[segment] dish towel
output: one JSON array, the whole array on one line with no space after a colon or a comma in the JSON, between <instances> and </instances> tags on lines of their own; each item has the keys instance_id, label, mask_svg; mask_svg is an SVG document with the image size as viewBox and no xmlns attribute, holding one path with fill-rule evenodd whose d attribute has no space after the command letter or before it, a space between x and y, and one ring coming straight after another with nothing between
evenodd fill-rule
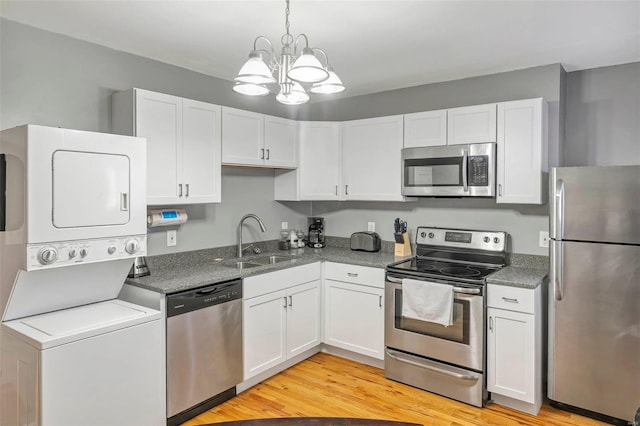
<instances>
[{"instance_id":1,"label":"dish towel","mask_svg":"<svg viewBox=\"0 0 640 426\"><path fill-rule=\"evenodd\" d=\"M409 279L402 279L402 316L405 317L440 324L447 327L453 324L453 306L454 294L452 285L442 284Z\"/></svg>"}]
</instances>

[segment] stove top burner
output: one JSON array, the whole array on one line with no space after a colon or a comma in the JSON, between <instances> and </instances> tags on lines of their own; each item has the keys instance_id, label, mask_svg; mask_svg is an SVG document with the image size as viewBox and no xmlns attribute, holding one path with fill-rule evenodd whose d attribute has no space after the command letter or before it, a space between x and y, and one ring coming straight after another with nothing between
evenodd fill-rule
<instances>
[{"instance_id":1,"label":"stove top burner","mask_svg":"<svg viewBox=\"0 0 640 426\"><path fill-rule=\"evenodd\" d=\"M452 266L450 267L446 267L439 270L442 274L448 275L456 277L473 277L480 276L482 273L478 270L471 267Z\"/></svg>"},{"instance_id":2,"label":"stove top burner","mask_svg":"<svg viewBox=\"0 0 640 426\"><path fill-rule=\"evenodd\" d=\"M428 277L441 277L445 279L458 280L469 282L482 283L485 277L499 269L500 266L468 264L459 262L432 259L420 257L415 257L410 259L392 264L388 266L388 270L412 275Z\"/></svg>"}]
</instances>

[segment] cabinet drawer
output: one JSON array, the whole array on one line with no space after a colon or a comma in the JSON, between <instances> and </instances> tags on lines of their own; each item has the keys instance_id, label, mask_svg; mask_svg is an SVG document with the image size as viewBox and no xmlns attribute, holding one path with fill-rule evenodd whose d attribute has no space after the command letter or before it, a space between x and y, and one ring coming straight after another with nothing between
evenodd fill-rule
<instances>
[{"instance_id":1,"label":"cabinet drawer","mask_svg":"<svg viewBox=\"0 0 640 426\"><path fill-rule=\"evenodd\" d=\"M487 306L495 308L503 309L520 312L534 314L535 312L535 290L523 288L488 284L487 287Z\"/></svg>"},{"instance_id":2,"label":"cabinet drawer","mask_svg":"<svg viewBox=\"0 0 640 426\"><path fill-rule=\"evenodd\" d=\"M243 297L245 300L250 298L285 289L297 285L313 281L320 279L321 273L320 261L315 263L289 268L248 277L243 279Z\"/></svg>"},{"instance_id":3,"label":"cabinet drawer","mask_svg":"<svg viewBox=\"0 0 640 426\"><path fill-rule=\"evenodd\" d=\"M325 262L325 278L327 279L358 284L366 285L375 287L384 288L384 281L385 273L383 269L339 263Z\"/></svg>"}]
</instances>

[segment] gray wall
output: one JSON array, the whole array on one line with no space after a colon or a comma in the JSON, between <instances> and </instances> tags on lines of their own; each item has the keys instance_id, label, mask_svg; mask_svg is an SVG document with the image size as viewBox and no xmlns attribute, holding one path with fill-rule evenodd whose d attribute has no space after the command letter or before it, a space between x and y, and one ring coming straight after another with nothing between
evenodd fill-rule
<instances>
[{"instance_id":1,"label":"gray wall","mask_svg":"<svg viewBox=\"0 0 640 426\"><path fill-rule=\"evenodd\" d=\"M566 131L565 148L566 166L594 165L627 165L640 164L640 63L628 64L569 73L567 79Z\"/></svg>"}]
</instances>

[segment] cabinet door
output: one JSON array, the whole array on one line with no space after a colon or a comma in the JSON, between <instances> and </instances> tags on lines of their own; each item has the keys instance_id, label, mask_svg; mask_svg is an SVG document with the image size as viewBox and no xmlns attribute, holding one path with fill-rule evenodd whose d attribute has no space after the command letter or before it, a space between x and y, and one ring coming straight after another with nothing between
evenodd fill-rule
<instances>
[{"instance_id":1,"label":"cabinet door","mask_svg":"<svg viewBox=\"0 0 640 426\"><path fill-rule=\"evenodd\" d=\"M329 280L325 280L325 328L324 343L379 359L384 359L384 312L383 289Z\"/></svg>"},{"instance_id":2,"label":"cabinet door","mask_svg":"<svg viewBox=\"0 0 640 426\"><path fill-rule=\"evenodd\" d=\"M264 147L264 118L262 114L225 107L222 107L222 163L229 164L254 165L263 165L265 156Z\"/></svg>"},{"instance_id":3,"label":"cabinet door","mask_svg":"<svg viewBox=\"0 0 640 426\"><path fill-rule=\"evenodd\" d=\"M147 204L166 204L179 203L178 192L178 169L177 165L180 161L178 150L182 135L182 99L173 96L141 90L135 90L136 120L136 136L147 138Z\"/></svg>"},{"instance_id":4,"label":"cabinet door","mask_svg":"<svg viewBox=\"0 0 640 426\"><path fill-rule=\"evenodd\" d=\"M498 103L497 158L497 203L517 203L540 204L544 202L545 187L542 183L543 172L547 170L547 144L544 113L546 112L544 101L540 98L528 100Z\"/></svg>"},{"instance_id":5,"label":"cabinet door","mask_svg":"<svg viewBox=\"0 0 640 426\"><path fill-rule=\"evenodd\" d=\"M496 104L489 104L485 105L480 105L449 109L448 112L448 124L447 141L448 145L477 143L496 142Z\"/></svg>"},{"instance_id":6,"label":"cabinet door","mask_svg":"<svg viewBox=\"0 0 640 426\"><path fill-rule=\"evenodd\" d=\"M392 116L372 119L350 121L343 123L342 140L342 189L347 200L363 200L402 201L401 188L401 152L403 144L403 116Z\"/></svg>"},{"instance_id":7,"label":"cabinet door","mask_svg":"<svg viewBox=\"0 0 640 426\"><path fill-rule=\"evenodd\" d=\"M487 308L489 320L487 338L487 387L489 391L530 403L534 403L535 395L535 327L534 315L492 308Z\"/></svg>"},{"instance_id":8,"label":"cabinet door","mask_svg":"<svg viewBox=\"0 0 640 426\"><path fill-rule=\"evenodd\" d=\"M431 146L442 146L447 144L447 110L437 110L404 115L404 148Z\"/></svg>"},{"instance_id":9,"label":"cabinet door","mask_svg":"<svg viewBox=\"0 0 640 426\"><path fill-rule=\"evenodd\" d=\"M264 165L271 167L294 168L298 167L298 140L297 121L269 116L264 116L264 140L265 158Z\"/></svg>"},{"instance_id":10,"label":"cabinet door","mask_svg":"<svg viewBox=\"0 0 640 426\"><path fill-rule=\"evenodd\" d=\"M340 124L335 122L301 122L300 127L300 145L299 188L301 200L339 200L340 175Z\"/></svg>"},{"instance_id":11,"label":"cabinet door","mask_svg":"<svg viewBox=\"0 0 640 426\"><path fill-rule=\"evenodd\" d=\"M243 342L244 364L244 376L245 380L286 360L286 325L287 303L286 291L282 290L243 301Z\"/></svg>"},{"instance_id":12,"label":"cabinet door","mask_svg":"<svg viewBox=\"0 0 640 426\"><path fill-rule=\"evenodd\" d=\"M216 105L191 100L183 99L183 133L181 149L182 155L182 161L180 165L181 177L179 183L183 185L183 196L182 203L205 203L220 202L221 196L221 107Z\"/></svg>"},{"instance_id":13,"label":"cabinet door","mask_svg":"<svg viewBox=\"0 0 640 426\"><path fill-rule=\"evenodd\" d=\"M317 280L312 282L300 285L287 290L288 307L287 312L287 357L289 358L305 351L320 344L321 343L320 332L321 328L320 323L320 300L320 281Z\"/></svg>"}]
</instances>

